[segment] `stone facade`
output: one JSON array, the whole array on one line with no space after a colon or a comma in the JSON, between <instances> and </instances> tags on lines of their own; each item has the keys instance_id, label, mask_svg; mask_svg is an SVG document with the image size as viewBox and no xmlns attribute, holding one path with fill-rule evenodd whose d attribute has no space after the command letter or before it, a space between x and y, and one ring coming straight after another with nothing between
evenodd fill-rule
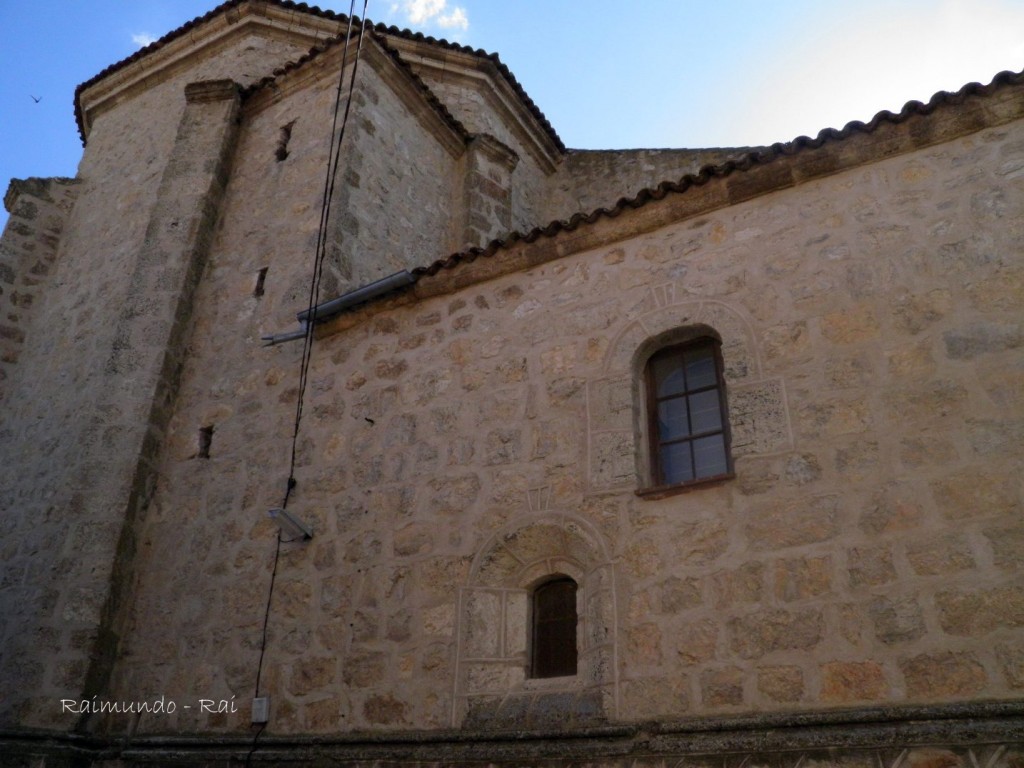
<instances>
[{"instance_id":1,"label":"stone facade","mask_svg":"<svg viewBox=\"0 0 1024 768\"><path fill-rule=\"evenodd\" d=\"M271 698L271 721L255 760L445 762L642 762L1010 766L1021 764L1024 621L1022 496L1024 209L1024 87L1017 76L860 129L770 150L567 152L505 69L474 52L387 29L301 51L345 29L344 19L282 2L248 0L227 6L79 89L79 120L88 141L78 179L13 182L5 202L12 213L0 254L0 420L3 572L0 576L0 736L14 766L36 759L206 762L243 758L251 746L250 703L256 689ZM707 334L721 340L734 469L723 481L653 491L643 375L647 358L664 345ZM338 72L360 49L357 79L328 225L323 300L408 268L415 283L320 324L312 350L288 509L313 525L313 540L275 545L276 527L266 514L285 494L299 386L300 342L261 347L260 336L291 329L308 301ZM531 588L556 573L577 581L577 675L529 678ZM176 711L136 716L66 710L60 699L174 702Z\"/></svg>"}]
</instances>

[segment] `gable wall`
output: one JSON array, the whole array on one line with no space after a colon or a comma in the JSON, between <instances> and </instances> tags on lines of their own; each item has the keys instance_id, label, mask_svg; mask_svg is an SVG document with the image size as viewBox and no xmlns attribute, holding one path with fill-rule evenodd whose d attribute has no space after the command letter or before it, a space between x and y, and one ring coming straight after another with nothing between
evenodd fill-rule
<instances>
[{"instance_id":1,"label":"gable wall","mask_svg":"<svg viewBox=\"0 0 1024 768\"><path fill-rule=\"evenodd\" d=\"M511 226L508 231L528 231L541 222L545 223L553 218L546 197L548 175L519 138L480 90L482 86L468 79L457 78L435 78L431 70L417 69L418 73L451 113L472 133L484 133L492 136L510 148L519 159L511 176ZM483 246L487 243L469 243L472 246Z\"/></svg>"}]
</instances>

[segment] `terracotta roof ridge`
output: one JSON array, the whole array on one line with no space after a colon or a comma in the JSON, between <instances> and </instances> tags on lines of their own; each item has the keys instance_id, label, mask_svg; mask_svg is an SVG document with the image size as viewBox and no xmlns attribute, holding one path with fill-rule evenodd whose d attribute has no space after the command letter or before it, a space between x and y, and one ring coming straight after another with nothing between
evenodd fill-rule
<instances>
[{"instance_id":1,"label":"terracotta roof ridge","mask_svg":"<svg viewBox=\"0 0 1024 768\"><path fill-rule=\"evenodd\" d=\"M83 146L86 142L83 117L79 99L81 92L120 69L159 49L226 10L250 2L263 2L275 5L283 9L299 11L310 15L345 23L349 20L347 15L292 0L226 0L206 13L190 20L125 58L106 67L97 74L77 86L74 95L74 112ZM492 53L425 35L421 33L367 20L375 32L382 35L391 35L414 41L420 41L443 48L469 54L489 60L500 74L509 84L524 104L561 151L565 151L565 146L549 121L496 53Z\"/></svg>"},{"instance_id":2,"label":"terracotta roof ridge","mask_svg":"<svg viewBox=\"0 0 1024 768\"><path fill-rule=\"evenodd\" d=\"M681 179L664 181L653 187L645 188L631 198L621 197L611 208L600 207L588 213L578 212L566 220L555 220L526 232L513 231L504 237L491 240L486 246L471 248L410 271L417 276L434 276L443 269L451 269L463 263L470 263L480 257L489 257L520 242L532 243L543 237L553 237L563 232L571 232L584 225L593 224L603 218L615 218L628 209L637 209L651 202L662 200L671 194L684 193L692 187L702 186L713 179L748 170L755 166L769 163L779 158L822 147L827 143L844 140L855 134L871 134L883 123L899 124L913 116L930 114L942 106L959 104L972 96L987 96L1003 86L1024 84L1024 72L1001 71L986 85L975 82L968 83L955 92L938 91L925 103L916 100L908 101L898 114L885 110L878 113L867 123L855 120L848 123L841 129L828 128L821 130L815 138L800 136L788 142L778 142L721 163L703 166L696 173L684 175Z\"/></svg>"},{"instance_id":3,"label":"terracotta roof ridge","mask_svg":"<svg viewBox=\"0 0 1024 768\"><path fill-rule=\"evenodd\" d=\"M372 28L371 36L393 60L410 78L421 91L427 100L448 124L468 140L471 136L471 132L451 113L447 107L401 55L399 51L388 43L386 37L379 32L379 24Z\"/></svg>"}]
</instances>

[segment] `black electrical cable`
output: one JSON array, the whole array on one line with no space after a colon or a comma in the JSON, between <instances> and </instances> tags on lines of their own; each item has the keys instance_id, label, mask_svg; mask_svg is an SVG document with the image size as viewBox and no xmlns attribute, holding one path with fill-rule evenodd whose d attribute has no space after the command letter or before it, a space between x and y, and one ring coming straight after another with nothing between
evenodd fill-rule
<instances>
[{"instance_id":1,"label":"black electrical cable","mask_svg":"<svg viewBox=\"0 0 1024 768\"><path fill-rule=\"evenodd\" d=\"M258 698L264 654L266 649L267 632L272 598L281 549L282 537L279 530L268 596L263 623L260 656L259 658L254 698ZM259 739L268 724L264 722L255 734L251 748L246 757L245 763L247 767L251 765L251 759L257 748Z\"/></svg>"},{"instance_id":2,"label":"black electrical cable","mask_svg":"<svg viewBox=\"0 0 1024 768\"><path fill-rule=\"evenodd\" d=\"M351 0L348 27L346 33L332 125L332 142L329 148L328 161L312 277L308 300L308 311L311 320L306 324L300 374L299 390L297 400L287 486L282 506L286 508L292 490L295 486L294 472L297 450L297 443L311 358L315 326L314 310L318 304L324 263L326 259L328 225L343 141L351 107L365 29L360 30L344 111L339 130L337 126L351 37L355 0ZM364 0L361 23L365 28L368 0ZM333 141L334 133L337 132L337 142Z\"/></svg>"},{"instance_id":3,"label":"black electrical cable","mask_svg":"<svg viewBox=\"0 0 1024 768\"><path fill-rule=\"evenodd\" d=\"M334 109L318 235L307 309L311 315L319 302L319 294L326 251L328 225L340 155L351 106L362 43L364 38L368 0L364 0L359 37L344 111L339 131L338 120L353 26L355 0L351 0ZM281 508L286 508L292 491L296 485L294 474L298 437L311 358L315 320L312 316L307 324L300 367L300 379L292 439L288 478ZM279 530L264 618L254 697L259 698L262 669L267 643L267 632L274 588L283 539ZM252 745L244 763L249 767L260 738L267 726L263 722L254 737Z\"/></svg>"}]
</instances>

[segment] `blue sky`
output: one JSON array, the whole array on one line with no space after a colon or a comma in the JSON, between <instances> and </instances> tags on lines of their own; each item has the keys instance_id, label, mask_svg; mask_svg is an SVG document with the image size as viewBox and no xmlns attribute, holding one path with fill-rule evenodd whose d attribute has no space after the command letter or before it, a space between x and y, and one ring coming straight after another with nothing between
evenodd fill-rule
<instances>
[{"instance_id":1,"label":"blue sky","mask_svg":"<svg viewBox=\"0 0 1024 768\"><path fill-rule=\"evenodd\" d=\"M846 3L815 0L641 0L613 3L608 0L370 0L368 17L498 53L571 148L740 146L784 141L856 119L867 120L882 109L898 110L909 99L927 100L937 90L955 90L970 80L987 82L998 70L1024 70L1024 0L860 0ZM81 155L71 103L75 86L154 39L217 6L217 0L0 0L0 188L12 177L74 175ZM319 6L347 13L348 0L322 0Z\"/></svg>"}]
</instances>

